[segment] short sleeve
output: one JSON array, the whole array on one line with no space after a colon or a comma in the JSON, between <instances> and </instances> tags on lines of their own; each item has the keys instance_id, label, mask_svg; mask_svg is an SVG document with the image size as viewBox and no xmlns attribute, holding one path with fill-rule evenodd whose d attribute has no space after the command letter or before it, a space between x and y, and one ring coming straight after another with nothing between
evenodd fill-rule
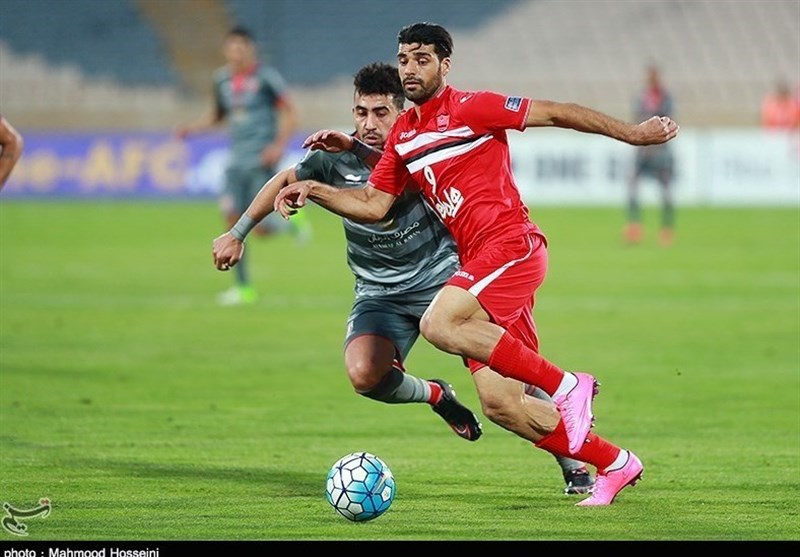
<instances>
[{"instance_id":1,"label":"short sleeve","mask_svg":"<svg viewBox=\"0 0 800 557\"><path fill-rule=\"evenodd\" d=\"M262 84L270 93L270 95L276 102L286 95L287 91L287 83L279 72L273 68L263 68L261 74Z\"/></svg>"},{"instance_id":2,"label":"short sleeve","mask_svg":"<svg viewBox=\"0 0 800 557\"><path fill-rule=\"evenodd\" d=\"M403 191L407 182L409 181L410 175L402 159L395 149L394 133L390 133L390 138L384 148L384 153L370 175L369 182L372 186L381 191L398 197Z\"/></svg>"},{"instance_id":3,"label":"short sleeve","mask_svg":"<svg viewBox=\"0 0 800 557\"><path fill-rule=\"evenodd\" d=\"M459 100L461 120L477 133L493 132L510 129L524 131L532 99L519 96L507 96L499 93L488 91L482 91L473 93L464 93Z\"/></svg>"},{"instance_id":4,"label":"short sleeve","mask_svg":"<svg viewBox=\"0 0 800 557\"><path fill-rule=\"evenodd\" d=\"M213 91L214 107L217 117L221 119L227 115L228 111L223 100L222 91L222 79L219 72L217 72L214 77L213 84Z\"/></svg>"},{"instance_id":5,"label":"short sleeve","mask_svg":"<svg viewBox=\"0 0 800 557\"><path fill-rule=\"evenodd\" d=\"M316 150L308 150L302 160L295 165L295 174L298 180L305 180L312 179L325 182L329 175L331 166L330 162L330 158L324 151Z\"/></svg>"}]
</instances>

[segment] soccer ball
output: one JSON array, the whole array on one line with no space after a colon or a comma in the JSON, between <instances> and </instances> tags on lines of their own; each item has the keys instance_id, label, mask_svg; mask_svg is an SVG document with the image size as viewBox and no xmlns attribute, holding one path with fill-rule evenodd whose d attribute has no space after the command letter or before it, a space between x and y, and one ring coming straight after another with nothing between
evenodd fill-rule
<instances>
[{"instance_id":1,"label":"soccer ball","mask_svg":"<svg viewBox=\"0 0 800 557\"><path fill-rule=\"evenodd\" d=\"M371 520L380 516L392 505L396 492L396 484L392 473L386 464L378 457L367 452L355 452L341 458L333 464L327 476L326 485L326 499L339 514L352 521L359 522Z\"/></svg>"}]
</instances>

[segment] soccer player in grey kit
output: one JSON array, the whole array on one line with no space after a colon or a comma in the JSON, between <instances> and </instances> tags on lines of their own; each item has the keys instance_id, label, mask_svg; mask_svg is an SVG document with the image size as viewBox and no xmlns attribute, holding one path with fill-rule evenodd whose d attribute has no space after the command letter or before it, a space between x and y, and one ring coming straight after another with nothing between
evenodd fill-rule
<instances>
[{"instance_id":1,"label":"soccer player in grey kit","mask_svg":"<svg viewBox=\"0 0 800 557\"><path fill-rule=\"evenodd\" d=\"M355 279L355 299L347 324L344 353L347 375L357 394L389 404L426 403L445 420L457 435L473 442L482 434L481 424L473 413L458 401L451 386L441 379L424 380L407 372L402 365L419 335L420 318L436 294L458 268L458 259L453 240L442 223L416 191L408 191L399 197L383 221L375 224L361 224L345 218L343 222L347 243L347 260ZM245 236L262 219L272 212L275 198L280 189L299 180L316 179L340 188L364 187L371 170L367 163L375 154L370 148L381 149L392 125L402 111L405 98L397 69L389 64L375 63L364 67L356 74L353 113L356 128L354 136L360 143L360 149L335 153L312 149L296 166L280 172L263 187L243 216L230 231L214 240L213 251L216 267L224 271L236 264L243 253ZM565 493L586 493L593 481L582 462L557 456L567 485ZM544 400L531 401L546 414L553 411L552 400L538 388L533 395ZM521 396L525 396L522 383L517 384Z\"/></svg>"},{"instance_id":2,"label":"soccer player in grey kit","mask_svg":"<svg viewBox=\"0 0 800 557\"><path fill-rule=\"evenodd\" d=\"M238 220L265 182L271 178L297 125L296 109L287 91L287 85L276 69L259 63L254 37L244 27L233 27L224 38L223 48L226 64L215 71L213 76L214 108L206 117L196 122L178 127L176 135L182 138L209 130L227 121L231 142L230 156L226 171L224 188L220 197L220 207L229 228ZM235 271L235 286L220 295L219 302L224 305L235 305L255 302L258 296L247 271L246 261L242 261ZM310 234L309 223L302 218L287 223L278 218L270 218L261 223L258 232L263 235L288 231L296 233L302 240Z\"/></svg>"}]
</instances>

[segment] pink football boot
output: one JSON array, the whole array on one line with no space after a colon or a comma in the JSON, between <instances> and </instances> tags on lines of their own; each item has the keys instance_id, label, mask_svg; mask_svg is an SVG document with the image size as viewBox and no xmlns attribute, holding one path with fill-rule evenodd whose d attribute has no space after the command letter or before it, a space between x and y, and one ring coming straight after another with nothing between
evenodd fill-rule
<instances>
[{"instance_id":1,"label":"pink football boot","mask_svg":"<svg viewBox=\"0 0 800 557\"><path fill-rule=\"evenodd\" d=\"M564 395L558 397L554 396L553 401L558 409L564 422L566 432L569 443L569 450L571 454L577 453L582 446L593 424L594 418L591 407L594 396L598 393L598 384L593 376L585 373L573 373L578 381L574 388Z\"/></svg>"},{"instance_id":2,"label":"pink football boot","mask_svg":"<svg viewBox=\"0 0 800 557\"><path fill-rule=\"evenodd\" d=\"M601 506L610 505L621 490L629 485L633 486L641 479L643 472L643 465L639 458L630 451L625 451L629 454L627 461L623 467L616 470L605 472L598 471L595 481L591 496L577 503L576 506Z\"/></svg>"}]
</instances>

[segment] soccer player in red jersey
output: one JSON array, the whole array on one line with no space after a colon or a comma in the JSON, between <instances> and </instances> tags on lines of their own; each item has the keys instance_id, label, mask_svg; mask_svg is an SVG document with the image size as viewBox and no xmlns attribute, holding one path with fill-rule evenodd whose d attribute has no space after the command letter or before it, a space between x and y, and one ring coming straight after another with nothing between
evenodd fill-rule
<instances>
[{"instance_id":1,"label":"soccer player in red jersey","mask_svg":"<svg viewBox=\"0 0 800 557\"><path fill-rule=\"evenodd\" d=\"M506 130L550 126L603 135L634 145L661 144L675 138L679 128L670 118L655 116L639 124L628 123L579 105L504 95L489 91L460 91L445 83L451 66L452 38L445 28L431 23L416 23L403 28L398 35L398 66L406 97L416 105L402 114L393 127L383 153L364 188L341 190L313 181L296 182L281 191L274 205L286 218L309 199L339 215L370 222L380 220L408 184L419 188L455 238L462 265L428 307L421 324L421 334L440 350L462 356L472 372L483 408L495 405L510 413L519 413L519 401L505 393L490 367L502 376L539 387L553 398L561 418L548 434L524 436L551 453L574 457L597 467L597 479L592 495L577 505L609 505L623 488L637 482L644 468L637 456L590 432L593 421L591 406L597 384L592 374L565 371L540 355L532 312L535 293L545 278L547 267L547 238L531 219L513 177ZM315 148L360 150L363 146L340 133L327 130L310 136L305 145Z\"/></svg>"}]
</instances>

